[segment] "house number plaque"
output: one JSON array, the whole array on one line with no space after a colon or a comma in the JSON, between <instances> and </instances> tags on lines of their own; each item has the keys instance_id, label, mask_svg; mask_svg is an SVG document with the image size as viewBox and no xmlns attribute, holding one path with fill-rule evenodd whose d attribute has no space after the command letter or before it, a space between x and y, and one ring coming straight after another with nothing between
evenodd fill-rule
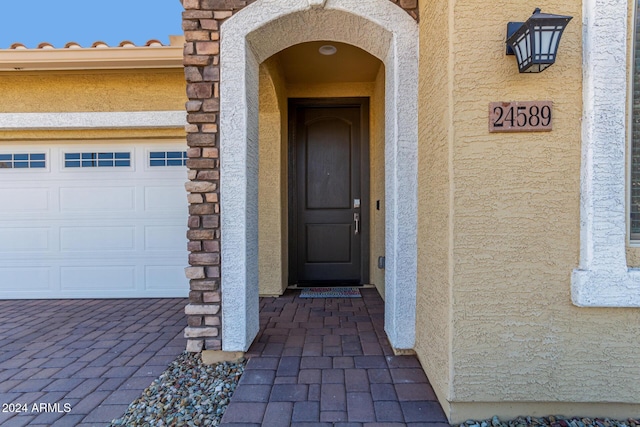
<instances>
[{"instance_id":1,"label":"house number plaque","mask_svg":"<svg viewBox=\"0 0 640 427\"><path fill-rule=\"evenodd\" d=\"M552 101L515 101L513 102L493 102L489 104L489 132L521 132L552 131Z\"/></svg>"}]
</instances>

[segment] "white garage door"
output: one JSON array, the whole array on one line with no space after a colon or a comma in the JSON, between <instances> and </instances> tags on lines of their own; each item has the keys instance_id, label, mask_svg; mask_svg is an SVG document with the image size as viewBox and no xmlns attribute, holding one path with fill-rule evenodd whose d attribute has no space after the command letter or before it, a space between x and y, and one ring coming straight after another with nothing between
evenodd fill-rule
<instances>
[{"instance_id":1,"label":"white garage door","mask_svg":"<svg viewBox=\"0 0 640 427\"><path fill-rule=\"evenodd\" d=\"M121 142L108 144L28 145L0 146L0 298L112 298L135 297L184 297L188 295L188 283L183 271L188 261L186 236L188 208L184 184L188 177L184 164L186 147L183 143L163 144Z\"/></svg>"}]
</instances>

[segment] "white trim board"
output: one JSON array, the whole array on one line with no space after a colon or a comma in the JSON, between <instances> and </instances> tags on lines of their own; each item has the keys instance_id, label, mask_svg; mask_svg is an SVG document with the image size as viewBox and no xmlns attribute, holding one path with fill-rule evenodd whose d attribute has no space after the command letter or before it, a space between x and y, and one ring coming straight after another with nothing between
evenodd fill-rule
<instances>
[{"instance_id":1,"label":"white trim board","mask_svg":"<svg viewBox=\"0 0 640 427\"><path fill-rule=\"evenodd\" d=\"M11 130L47 130L80 129L151 128L183 128L186 123L186 111L177 111L96 112L23 113L0 113L0 130L4 131Z\"/></svg>"},{"instance_id":2,"label":"white trim board","mask_svg":"<svg viewBox=\"0 0 640 427\"><path fill-rule=\"evenodd\" d=\"M580 266L573 271L571 282L572 301L575 305L585 307L640 307L640 269L628 269L626 258L627 228L626 223L627 186L625 169L627 124L626 108L628 83L627 62L627 32L628 12L626 0L583 0L583 101L581 183Z\"/></svg>"}]
</instances>

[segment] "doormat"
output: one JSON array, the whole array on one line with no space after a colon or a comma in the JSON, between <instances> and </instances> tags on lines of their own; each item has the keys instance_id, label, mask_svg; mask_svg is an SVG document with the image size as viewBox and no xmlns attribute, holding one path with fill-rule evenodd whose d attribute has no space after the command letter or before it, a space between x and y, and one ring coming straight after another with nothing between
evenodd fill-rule
<instances>
[{"instance_id":1,"label":"doormat","mask_svg":"<svg viewBox=\"0 0 640 427\"><path fill-rule=\"evenodd\" d=\"M361 296L360 292L358 288L350 287L316 287L314 288L305 288L301 290L300 298L360 298Z\"/></svg>"}]
</instances>

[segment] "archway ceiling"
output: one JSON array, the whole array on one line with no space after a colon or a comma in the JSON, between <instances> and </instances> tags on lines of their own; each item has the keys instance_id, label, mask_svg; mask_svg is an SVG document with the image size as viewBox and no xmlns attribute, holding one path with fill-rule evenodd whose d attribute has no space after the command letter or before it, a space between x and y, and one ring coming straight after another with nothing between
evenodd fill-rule
<instances>
[{"instance_id":1,"label":"archway ceiling","mask_svg":"<svg viewBox=\"0 0 640 427\"><path fill-rule=\"evenodd\" d=\"M344 43L328 41L315 41L294 45L274 55L280 64L285 79L288 83L301 84L343 83L348 82L374 82L378 72L383 63L376 58L360 48ZM333 55L328 56L320 54L318 49L325 44L331 44L337 48L337 52Z\"/></svg>"}]
</instances>

